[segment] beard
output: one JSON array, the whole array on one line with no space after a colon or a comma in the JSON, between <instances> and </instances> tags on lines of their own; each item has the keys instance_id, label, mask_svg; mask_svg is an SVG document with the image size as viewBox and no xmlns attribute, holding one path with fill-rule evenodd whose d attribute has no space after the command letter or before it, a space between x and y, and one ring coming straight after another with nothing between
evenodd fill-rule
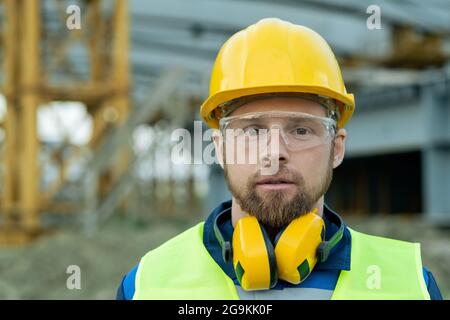
<instances>
[{"instance_id":1,"label":"beard","mask_svg":"<svg viewBox=\"0 0 450 320\"><path fill-rule=\"evenodd\" d=\"M261 177L260 173L257 173L248 179L246 185L236 185L229 176L227 165L224 166L224 176L230 191L242 209L250 215L255 216L259 222L269 227L278 229L287 225L296 218L311 211L319 199L325 194L329 187L332 179L333 166L332 166L334 155L332 150L327 168L317 185L307 189L303 176L299 173L289 171L285 165L280 164L277 176L281 176L290 180L295 185L296 189L294 196L291 196L286 192L282 190L274 190L266 193L263 198L258 192L257 184Z\"/></svg>"}]
</instances>

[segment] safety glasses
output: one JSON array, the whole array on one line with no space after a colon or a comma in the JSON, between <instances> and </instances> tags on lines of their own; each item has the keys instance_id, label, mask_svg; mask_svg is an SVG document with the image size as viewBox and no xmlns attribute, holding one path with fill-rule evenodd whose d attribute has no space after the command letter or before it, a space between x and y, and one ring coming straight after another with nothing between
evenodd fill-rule
<instances>
[{"instance_id":1,"label":"safety glasses","mask_svg":"<svg viewBox=\"0 0 450 320\"><path fill-rule=\"evenodd\" d=\"M244 148L247 149L253 145L278 142L280 137L284 142L286 147L292 151L296 151L314 147L330 142L335 135L336 131L336 121L330 118L315 116L310 114L298 112L270 111L268 112L256 112L235 116L225 117L220 120L220 129L227 142L237 143L240 149Z\"/></svg>"}]
</instances>

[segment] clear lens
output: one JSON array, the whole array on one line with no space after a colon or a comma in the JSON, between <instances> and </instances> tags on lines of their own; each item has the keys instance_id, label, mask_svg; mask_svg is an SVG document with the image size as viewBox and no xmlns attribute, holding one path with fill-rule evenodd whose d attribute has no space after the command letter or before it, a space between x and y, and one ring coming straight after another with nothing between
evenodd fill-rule
<instances>
[{"instance_id":1,"label":"clear lens","mask_svg":"<svg viewBox=\"0 0 450 320\"><path fill-rule=\"evenodd\" d=\"M256 143L275 142L275 137L281 137L288 148L294 151L314 147L329 142L334 136L335 132L336 122L330 118L314 116L309 114L294 112L282 112L274 111L272 112L262 112L250 113L239 116L226 117L220 120L221 131L229 142L238 142L241 147L248 148Z\"/></svg>"}]
</instances>

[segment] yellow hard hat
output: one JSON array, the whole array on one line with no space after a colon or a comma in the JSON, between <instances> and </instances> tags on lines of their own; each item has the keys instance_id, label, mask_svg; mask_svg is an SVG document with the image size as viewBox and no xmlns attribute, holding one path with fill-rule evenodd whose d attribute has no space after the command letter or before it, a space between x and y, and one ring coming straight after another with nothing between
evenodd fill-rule
<instances>
[{"instance_id":1,"label":"yellow hard hat","mask_svg":"<svg viewBox=\"0 0 450 320\"><path fill-rule=\"evenodd\" d=\"M316 32L306 27L274 18L266 18L238 32L226 41L220 50L215 61L211 76L209 96L201 106L200 113L205 122L212 128L218 128L220 115L216 112L218 107L231 100L247 96L275 93L301 93L314 94L332 99L336 102L339 114L338 127L342 129L353 113L355 105L353 95L347 93L337 61L331 49L324 39Z\"/></svg>"}]
</instances>

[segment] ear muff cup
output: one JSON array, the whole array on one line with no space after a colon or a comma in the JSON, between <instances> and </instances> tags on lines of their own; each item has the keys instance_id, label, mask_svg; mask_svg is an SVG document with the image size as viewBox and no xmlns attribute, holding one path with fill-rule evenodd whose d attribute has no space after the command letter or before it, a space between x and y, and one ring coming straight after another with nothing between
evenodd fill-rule
<instances>
[{"instance_id":1,"label":"ear muff cup","mask_svg":"<svg viewBox=\"0 0 450 320\"><path fill-rule=\"evenodd\" d=\"M316 253L317 249L324 239L325 231L325 225L323 219L312 211L295 219L277 235L275 245L275 254L277 265L278 277L290 283L297 284L305 280L310 274L317 262L317 257Z\"/></svg>"},{"instance_id":2,"label":"ear muff cup","mask_svg":"<svg viewBox=\"0 0 450 320\"><path fill-rule=\"evenodd\" d=\"M274 248L266 231L254 216L247 216L242 218L237 222L234 230L232 242L233 252L233 264L237 278L239 282L244 290L260 290L269 289L276 285L278 279L277 270L277 264L275 256Z\"/></svg>"}]
</instances>

